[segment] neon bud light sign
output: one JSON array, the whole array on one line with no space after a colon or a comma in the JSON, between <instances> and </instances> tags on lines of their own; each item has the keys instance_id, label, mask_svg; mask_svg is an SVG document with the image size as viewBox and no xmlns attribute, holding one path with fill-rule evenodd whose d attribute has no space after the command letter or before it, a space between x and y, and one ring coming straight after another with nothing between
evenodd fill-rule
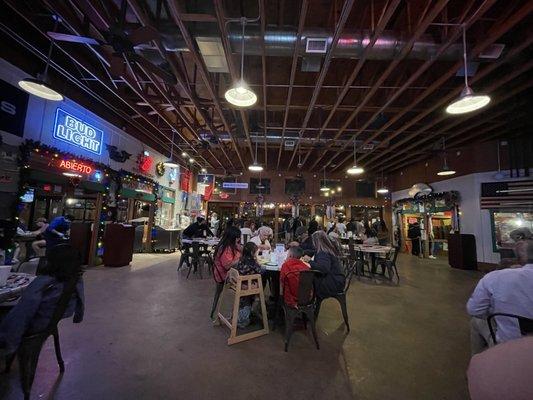
<instances>
[{"instance_id":1,"label":"neon bud light sign","mask_svg":"<svg viewBox=\"0 0 533 400\"><path fill-rule=\"evenodd\" d=\"M58 108L56 114L53 137L69 144L80 148L95 154L100 155L102 150L103 135L103 131L92 126L73 116L62 109Z\"/></svg>"}]
</instances>

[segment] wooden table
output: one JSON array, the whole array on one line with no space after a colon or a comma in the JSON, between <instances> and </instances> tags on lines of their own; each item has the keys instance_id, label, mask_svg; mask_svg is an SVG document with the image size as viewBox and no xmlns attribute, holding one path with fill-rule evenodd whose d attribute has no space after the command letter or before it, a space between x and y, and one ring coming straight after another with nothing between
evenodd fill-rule
<instances>
[{"instance_id":1,"label":"wooden table","mask_svg":"<svg viewBox=\"0 0 533 400\"><path fill-rule=\"evenodd\" d=\"M355 250L362 253L366 253L370 254L371 260L371 274L375 274L377 266L376 265L376 254L384 253L385 254L389 253L393 249L391 246L373 245L367 245L362 244L362 245L354 245Z\"/></svg>"},{"instance_id":2,"label":"wooden table","mask_svg":"<svg viewBox=\"0 0 533 400\"><path fill-rule=\"evenodd\" d=\"M7 281L6 285L0 287L0 303L13 300L19 297L22 293L35 278L35 276L24 273L11 273Z\"/></svg>"}]
</instances>

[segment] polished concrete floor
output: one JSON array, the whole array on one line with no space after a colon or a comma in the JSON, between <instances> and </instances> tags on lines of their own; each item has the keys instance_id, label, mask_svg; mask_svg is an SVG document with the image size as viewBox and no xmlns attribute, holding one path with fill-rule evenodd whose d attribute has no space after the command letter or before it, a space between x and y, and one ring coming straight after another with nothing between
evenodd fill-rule
<instances>
[{"instance_id":1,"label":"polished concrete floor","mask_svg":"<svg viewBox=\"0 0 533 400\"><path fill-rule=\"evenodd\" d=\"M402 254L399 259L401 286L394 286L354 280L349 293L348 306L352 331L346 336L338 304L330 300L324 303L318 323L320 350L314 348L310 335L301 330L294 334L288 354L284 352L281 333L276 331L257 339L229 347L225 344L229 332L223 327L213 327L208 317L212 299L213 280L194 276L186 280L184 274L175 274L178 254L170 255L136 255L132 266L117 269L95 268L85 273L86 313L83 324L73 324L69 319L62 322L60 332L67 372L60 378L50 341L42 351L31 398L76 400L133 399L232 399L306 399L374 399L378 400L468 399L465 372L469 359L468 319L465 313L465 302L480 276L477 272L453 270L442 260L423 260ZM1 376L0 399L22 399L18 383L18 367L8 377Z\"/></svg>"}]
</instances>

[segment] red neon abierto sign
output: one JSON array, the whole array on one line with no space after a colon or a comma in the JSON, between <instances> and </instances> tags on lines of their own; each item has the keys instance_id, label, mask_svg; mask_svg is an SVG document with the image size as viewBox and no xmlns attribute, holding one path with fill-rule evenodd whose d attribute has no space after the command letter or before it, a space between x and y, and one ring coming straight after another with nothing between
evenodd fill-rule
<instances>
[{"instance_id":1,"label":"red neon abierto sign","mask_svg":"<svg viewBox=\"0 0 533 400\"><path fill-rule=\"evenodd\" d=\"M63 160L60 161L59 167L66 170L73 171L86 174L91 174L93 170L93 168L89 165L73 161Z\"/></svg>"}]
</instances>

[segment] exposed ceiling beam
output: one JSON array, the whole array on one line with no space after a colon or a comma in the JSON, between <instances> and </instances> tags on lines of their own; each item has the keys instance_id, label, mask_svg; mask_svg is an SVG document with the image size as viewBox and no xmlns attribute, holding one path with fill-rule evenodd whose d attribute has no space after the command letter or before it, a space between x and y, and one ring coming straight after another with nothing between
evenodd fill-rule
<instances>
[{"instance_id":1,"label":"exposed ceiling beam","mask_svg":"<svg viewBox=\"0 0 533 400\"><path fill-rule=\"evenodd\" d=\"M381 128L367 139L362 145L374 140L394 123L400 119L415 106L436 90L440 89L445 82L454 75L463 62L459 61L437 80L398 114ZM526 16L524 8L522 8L508 20L500 24L496 23L489 31L488 35L485 35L483 40L472 49L471 55L475 57L496 40L511 29ZM392 134L387 136L387 141L392 139L423 119L432 112L437 110L459 94L464 86L462 85L457 87L447 96L441 97L439 102L412 118ZM487 67L471 79L471 83L474 83L502 64L502 62L498 62ZM350 157L346 156L343 160L339 162L333 170L335 170L343 166ZM371 150L360 158L360 162L369 157L373 150ZM484 14L478 9L474 15L478 18ZM470 17L465 24L466 26L471 25L473 17ZM444 118L443 114L439 114L439 122ZM371 158L370 162L374 161L378 156Z\"/></svg>"},{"instance_id":2,"label":"exposed ceiling beam","mask_svg":"<svg viewBox=\"0 0 533 400\"><path fill-rule=\"evenodd\" d=\"M362 100L348 117L332 140L338 139L356 117L362 110L393 71L396 71L399 64L411 51L414 44L424 33L430 24L440 13L447 4L449 0L439 0L425 18L421 18L417 28L409 40L402 49L397 58L391 61L387 68L379 77L370 90L366 92ZM337 109L340 105L349 91L349 87L353 84L362 66L358 66L365 60L360 60L346 83L345 87L341 92L327 118L318 134L319 138L330 122ZM386 26L382 26L378 25L377 30L373 37L373 41L367 47L368 50L373 46L379 35L381 35ZM310 167L311 170L323 159L329 149L329 145L321 156L316 158L315 162ZM370 125L378 114L370 118L361 131ZM357 137L358 133L354 136Z\"/></svg>"},{"instance_id":3,"label":"exposed ceiling beam","mask_svg":"<svg viewBox=\"0 0 533 400\"><path fill-rule=\"evenodd\" d=\"M343 5L342 9L333 34L332 41L325 55L319 75L316 83L316 87L314 90L309 103L308 108L302 123L302 127L299 134L300 140L303 136L306 128L308 124L323 83L325 79L330 66L333 54L333 51L336 47L342 32L350 14L355 0L346 0ZM287 170L289 170L299 149L299 140L296 145L291 158L287 166ZM395 9L396 6L401 0L391 0L395 5L390 7ZM366 47L364 53L366 52Z\"/></svg>"},{"instance_id":4,"label":"exposed ceiling beam","mask_svg":"<svg viewBox=\"0 0 533 400\"><path fill-rule=\"evenodd\" d=\"M178 81L180 88L191 101L211 132L216 136L217 135L217 131L209 117L200 104L195 94L190 89L188 83L183 79L181 71L178 64L178 60L175 54L169 54L165 49L160 41L156 41L156 46L161 56L168 62ZM137 17L144 26L149 26L153 25L151 19L136 0L128 0L129 3ZM233 166L233 161L228 155L225 149L221 146L221 150L231 166ZM213 155L222 168L223 166L217 156ZM164 97L168 99L166 95L163 92ZM187 44L189 44L186 37L185 39Z\"/></svg>"},{"instance_id":5,"label":"exposed ceiling beam","mask_svg":"<svg viewBox=\"0 0 533 400\"><path fill-rule=\"evenodd\" d=\"M307 14L308 6L308 0L302 0L298 25L296 36L295 46L292 57L291 68L287 98L285 105L283 127L281 135L282 139L278 152L276 170L279 168L283 146L283 140L287 123L289 111L289 106L291 102L293 86L295 78L298 59L298 43L300 43L304 27Z\"/></svg>"},{"instance_id":6,"label":"exposed ceiling beam","mask_svg":"<svg viewBox=\"0 0 533 400\"><path fill-rule=\"evenodd\" d=\"M231 46L229 40L229 35L226 24L227 20L225 16L222 0L214 0L215 11L219 29L221 33L222 44L223 44L225 56L228 66L233 83L237 82L238 80L242 78L236 67L233 59ZM248 113L241 108L237 111L239 112L251 157L254 160L254 153L250 138L250 131L248 119ZM174 2L177 0L169 0Z\"/></svg>"}]
</instances>

